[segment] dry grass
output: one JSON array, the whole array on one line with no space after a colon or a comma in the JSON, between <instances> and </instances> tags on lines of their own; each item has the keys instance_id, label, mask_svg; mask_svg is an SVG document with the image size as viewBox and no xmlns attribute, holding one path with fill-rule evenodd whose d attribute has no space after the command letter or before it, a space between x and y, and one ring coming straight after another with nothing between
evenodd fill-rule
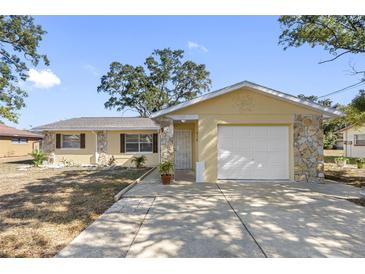
<instances>
[{"instance_id":1,"label":"dry grass","mask_svg":"<svg viewBox=\"0 0 365 274\"><path fill-rule=\"evenodd\" d=\"M325 163L325 178L333 180L343 182L347 184L352 185L357 187L361 187L365 186L365 168L359 169L354 165L349 164L345 167L338 167L336 164L332 163Z\"/></svg>"},{"instance_id":2,"label":"dry grass","mask_svg":"<svg viewBox=\"0 0 365 274\"><path fill-rule=\"evenodd\" d=\"M33 168L25 171L17 171L18 163L0 163L0 257L49 257L53 256L64 247L76 236L109 207L114 203L113 196L119 191L144 173L146 169L133 169L117 168L112 170L83 168L71 168L60 170L42 170Z\"/></svg>"},{"instance_id":3,"label":"dry grass","mask_svg":"<svg viewBox=\"0 0 365 274\"><path fill-rule=\"evenodd\" d=\"M344 156L344 151L342 150L324 150L324 154L325 158L327 156L333 156L337 157Z\"/></svg>"}]
</instances>

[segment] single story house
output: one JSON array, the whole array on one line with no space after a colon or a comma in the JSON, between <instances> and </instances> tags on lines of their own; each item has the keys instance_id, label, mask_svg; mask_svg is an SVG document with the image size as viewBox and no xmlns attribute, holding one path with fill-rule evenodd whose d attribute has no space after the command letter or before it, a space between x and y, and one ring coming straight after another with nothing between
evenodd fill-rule
<instances>
[{"instance_id":1,"label":"single story house","mask_svg":"<svg viewBox=\"0 0 365 274\"><path fill-rule=\"evenodd\" d=\"M365 158L365 125L364 125L360 127L349 126L339 131L342 133L343 137L343 142L344 156L346 157L361 158Z\"/></svg>"},{"instance_id":2,"label":"single story house","mask_svg":"<svg viewBox=\"0 0 365 274\"><path fill-rule=\"evenodd\" d=\"M35 150L39 150L40 146L40 143L42 139L42 135L32 133L27 131L21 130L1 124L0 125L0 158L8 157L25 156L31 154Z\"/></svg>"},{"instance_id":3,"label":"single story house","mask_svg":"<svg viewBox=\"0 0 365 274\"><path fill-rule=\"evenodd\" d=\"M54 152L57 159L68 158L81 163L97 163L100 153L115 157L119 163L127 166L131 165L131 158L136 155L147 155L147 165L153 166L165 160L173 161L175 169L195 170L197 182L214 182L218 180L317 180L323 178L323 142L322 119L342 115L339 111L281 92L251 82L245 81L208 93L186 102L153 113L151 118L77 118L58 122L38 127L45 134L44 149L47 153Z\"/></svg>"}]
</instances>

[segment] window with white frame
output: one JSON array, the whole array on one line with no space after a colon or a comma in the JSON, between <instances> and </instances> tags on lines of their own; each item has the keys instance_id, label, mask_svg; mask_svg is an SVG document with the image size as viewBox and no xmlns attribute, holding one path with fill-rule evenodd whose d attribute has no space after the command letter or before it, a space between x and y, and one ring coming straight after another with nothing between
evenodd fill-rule
<instances>
[{"instance_id":1,"label":"window with white frame","mask_svg":"<svg viewBox=\"0 0 365 274\"><path fill-rule=\"evenodd\" d=\"M76 134L71 134L67 135L66 134L62 135L62 148L80 148L80 135Z\"/></svg>"},{"instance_id":2,"label":"window with white frame","mask_svg":"<svg viewBox=\"0 0 365 274\"><path fill-rule=\"evenodd\" d=\"M354 135L355 146L356 145L361 146L365 146L365 134L356 134L358 135Z\"/></svg>"},{"instance_id":3,"label":"window with white frame","mask_svg":"<svg viewBox=\"0 0 365 274\"><path fill-rule=\"evenodd\" d=\"M125 151L130 153L135 152L152 152L153 148L153 135L151 134L126 134L125 137Z\"/></svg>"},{"instance_id":4,"label":"window with white frame","mask_svg":"<svg viewBox=\"0 0 365 274\"><path fill-rule=\"evenodd\" d=\"M15 144L26 144L28 141L28 139L26 138L13 137L11 140L12 143Z\"/></svg>"}]
</instances>

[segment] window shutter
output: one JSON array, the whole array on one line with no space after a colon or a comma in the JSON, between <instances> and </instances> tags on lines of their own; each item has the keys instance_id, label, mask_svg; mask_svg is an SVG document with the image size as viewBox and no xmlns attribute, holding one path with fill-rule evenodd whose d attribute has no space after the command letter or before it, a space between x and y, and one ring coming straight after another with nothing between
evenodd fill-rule
<instances>
[{"instance_id":1,"label":"window shutter","mask_svg":"<svg viewBox=\"0 0 365 274\"><path fill-rule=\"evenodd\" d=\"M159 134L155 133L153 135L153 153L158 153L158 135Z\"/></svg>"},{"instance_id":2,"label":"window shutter","mask_svg":"<svg viewBox=\"0 0 365 274\"><path fill-rule=\"evenodd\" d=\"M121 153L125 153L125 134L120 134L120 151Z\"/></svg>"},{"instance_id":3,"label":"window shutter","mask_svg":"<svg viewBox=\"0 0 365 274\"><path fill-rule=\"evenodd\" d=\"M86 134L82 133L80 135L80 148L83 149L85 148L85 135Z\"/></svg>"},{"instance_id":4,"label":"window shutter","mask_svg":"<svg viewBox=\"0 0 365 274\"><path fill-rule=\"evenodd\" d=\"M60 149L61 147L61 134L56 134L56 149Z\"/></svg>"}]
</instances>

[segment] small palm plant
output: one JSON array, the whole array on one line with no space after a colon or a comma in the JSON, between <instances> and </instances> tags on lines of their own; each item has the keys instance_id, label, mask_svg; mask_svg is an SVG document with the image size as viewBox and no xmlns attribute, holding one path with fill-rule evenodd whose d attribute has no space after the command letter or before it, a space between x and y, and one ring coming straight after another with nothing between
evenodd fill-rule
<instances>
[{"instance_id":1,"label":"small palm plant","mask_svg":"<svg viewBox=\"0 0 365 274\"><path fill-rule=\"evenodd\" d=\"M35 167L39 167L43 162L44 161L48 158L47 157L42 151L38 150L34 150L31 154L31 155L33 158L33 164Z\"/></svg>"},{"instance_id":2,"label":"small palm plant","mask_svg":"<svg viewBox=\"0 0 365 274\"><path fill-rule=\"evenodd\" d=\"M143 167L146 161L146 157L143 155L139 156L136 156L132 158L132 163L134 163L136 167L136 168L140 168Z\"/></svg>"},{"instance_id":3,"label":"small palm plant","mask_svg":"<svg viewBox=\"0 0 365 274\"><path fill-rule=\"evenodd\" d=\"M363 168L365 163L365 159L363 158L358 158L360 159L356 159L357 168L360 169L362 169Z\"/></svg>"}]
</instances>

